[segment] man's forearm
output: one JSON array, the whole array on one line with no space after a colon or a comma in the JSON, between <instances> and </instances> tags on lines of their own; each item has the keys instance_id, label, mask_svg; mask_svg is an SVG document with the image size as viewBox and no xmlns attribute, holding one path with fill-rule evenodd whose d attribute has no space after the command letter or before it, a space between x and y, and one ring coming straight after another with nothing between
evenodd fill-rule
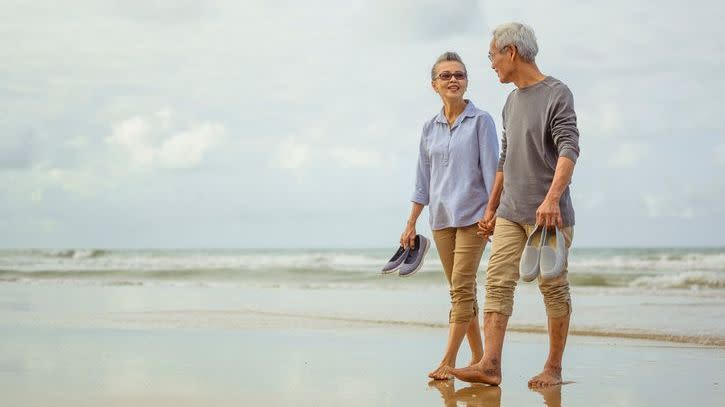
<instances>
[{"instance_id":1,"label":"man's forearm","mask_svg":"<svg viewBox=\"0 0 725 407\"><path fill-rule=\"evenodd\" d=\"M572 160L566 157L559 157L556 168L553 181L546 196L545 200L550 200L558 203L564 191L571 181L575 164Z\"/></svg>"},{"instance_id":2,"label":"man's forearm","mask_svg":"<svg viewBox=\"0 0 725 407\"><path fill-rule=\"evenodd\" d=\"M498 208L503 189L504 174L503 171L497 171L496 174L491 194L489 197L488 207L494 210Z\"/></svg>"}]
</instances>

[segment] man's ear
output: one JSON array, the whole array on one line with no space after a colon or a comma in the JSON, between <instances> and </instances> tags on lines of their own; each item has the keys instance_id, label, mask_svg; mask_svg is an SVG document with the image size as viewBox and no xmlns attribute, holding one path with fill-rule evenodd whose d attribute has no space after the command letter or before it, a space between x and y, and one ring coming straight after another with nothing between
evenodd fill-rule
<instances>
[{"instance_id":1,"label":"man's ear","mask_svg":"<svg viewBox=\"0 0 725 407\"><path fill-rule=\"evenodd\" d=\"M513 61L519 56L518 51L515 45L511 45L508 47L507 54L508 56L511 61Z\"/></svg>"}]
</instances>

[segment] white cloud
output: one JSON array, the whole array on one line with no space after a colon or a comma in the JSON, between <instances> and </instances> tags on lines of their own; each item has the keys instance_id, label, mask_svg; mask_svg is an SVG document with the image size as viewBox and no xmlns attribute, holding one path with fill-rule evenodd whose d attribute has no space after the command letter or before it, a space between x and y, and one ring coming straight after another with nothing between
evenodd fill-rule
<instances>
[{"instance_id":1,"label":"white cloud","mask_svg":"<svg viewBox=\"0 0 725 407\"><path fill-rule=\"evenodd\" d=\"M349 147L334 147L329 149L328 153L339 166L345 168L378 168L384 165L382 154L376 151L367 151Z\"/></svg>"},{"instance_id":2,"label":"white cloud","mask_svg":"<svg viewBox=\"0 0 725 407\"><path fill-rule=\"evenodd\" d=\"M628 168L634 168L641 164L643 158L646 154L648 150L648 145L644 143L622 143L617 148L617 149L608 160L608 164L610 168L617 168L621 169Z\"/></svg>"},{"instance_id":3,"label":"white cloud","mask_svg":"<svg viewBox=\"0 0 725 407\"><path fill-rule=\"evenodd\" d=\"M306 144L301 142L294 137L288 137L280 144L278 150L271 158L271 162L272 166L288 170L296 170L302 168L308 161L310 157L310 152L311 148Z\"/></svg>"},{"instance_id":4,"label":"white cloud","mask_svg":"<svg viewBox=\"0 0 725 407\"><path fill-rule=\"evenodd\" d=\"M207 122L193 125L182 131L173 131L171 119L172 115L171 109L163 109L156 113L146 116L137 116L123 120L112 125L112 134L105 139L108 144L122 149L136 165L143 167L154 168L184 169L197 167L202 164L205 155L220 139L224 133L224 127L220 124Z\"/></svg>"},{"instance_id":5,"label":"white cloud","mask_svg":"<svg viewBox=\"0 0 725 407\"><path fill-rule=\"evenodd\" d=\"M158 150L158 156L163 166L169 168L193 168L198 166L202 163L205 154L219 139L225 130L220 124L204 123L176 134L165 140Z\"/></svg>"},{"instance_id":6,"label":"white cloud","mask_svg":"<svg viewBox=\"0 0 725 407\"><path fill-rule=\"evenodd\" d=\"M689 199L678 201L671 195L660 195L649 193L642 194L642 202L645 204L646 214L649 218L658 218L667 217L671 218L692 219L699 215L697 210L691 206L689 206Z\"/></svg>"},{"instance_id":7,"label":"white cloud","mask_svg":"<svg viewBox=\"0 0 725 407\"><path fill-rule=\"evenodd\" d=\"M152 163L155 153L152 143L151 127L147 119L140 117L133 117L119 122L112 125L112 134L106 139L107 143L124 148L136 163L144 165L148 165Z\"/></svg>"}]
</instances>

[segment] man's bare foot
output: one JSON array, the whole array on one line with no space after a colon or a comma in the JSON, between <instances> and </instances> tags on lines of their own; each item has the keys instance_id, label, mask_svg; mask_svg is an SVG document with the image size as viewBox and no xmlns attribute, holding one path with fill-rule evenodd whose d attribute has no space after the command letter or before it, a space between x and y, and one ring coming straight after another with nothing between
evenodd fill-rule
<instances>
[{"instance_id":1,"label":"man's bare foot","mask_svg":"<svg viewBox=\"0 0 725 407\"><path fill-rule=\"evenodd\" d=\"M537 388L558 385L562 384L561 367L555 367L545 366L543 371L539 374L533 377L529 380L528 385L531 388Z\"/></svg>"},{"instance_id":2,"label":"man's bare foot","mask_svg":"<svg viewBox=\"0 0 725 407\"><path fill-rule=\"evenodd\" d=\"M445 380L452 379L451 371L455 366L443 363L438 367L429 373L427 377L437 380Z\"/></svg>"},{"instance_id":3,"label":"man's bare foot","mask_svg":"<svg viewBox=\"0 0 725 407\"><path fill-rule=\"evenodd\" d=\"M484 357L479 363L462 369L452 369L451 372L455 377L461 380L472 383L482 383L496 386L501 383L501 374L500 361L496 358L488 360Z\"/></svg>"}]
</instances>

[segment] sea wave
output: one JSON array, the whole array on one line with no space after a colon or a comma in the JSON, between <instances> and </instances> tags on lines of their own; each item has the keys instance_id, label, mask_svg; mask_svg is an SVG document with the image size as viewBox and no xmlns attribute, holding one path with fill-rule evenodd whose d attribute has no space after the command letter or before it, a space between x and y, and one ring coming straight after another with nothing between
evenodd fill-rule
<instances>
[{"instance_id":1,"label":"sea wave","mask_svg":"<svg viewBox=\"0 0 725 407\"><path fill-rule=\"evenodd\" d=\"M670 275L662 274L651 276L641 276L629 283L629 286L634 287L661 288L695 288L699 287L714 288L725 288L725 274L712 272L685 272Z\"/></svg>"},{"instance_id":2,"label":"sea wave","mask_svg":"<svg viewBox=\"0 0 725 407\"><path fill-rule=\"evenodd\" d=\"M124 284L142 284L146 282L171 282L255 284L276 284L314 289L330 286L364 286L393 287L396 276L381 276L379 270L390 254L388 250L176 250L112 251L96 249L68 249L64 250L34 250L0 251L0 281L10 282L57 281L76 281ZM594 287L629 287L647 289L673 289L690 288L725 289L725 249L580 249L572 251L569 261L569 280L573 286ZM414 278L406 279L404 286L445 285L441 263L432 250L423 268ZM488 255L484 255L479 272L479 281L483 283Z\"/></svg>"},{"instance_id":3,"label":"sea wave","mask_svg":"<svg viewBox=\"0 0 725 407\"><path fill-rule=\"evenodd\" d=\"M105 250L95 249L62 249L60 250L53 250L43 251L42 254L47 257L63 258L80 259L85 259L90 258L101 257L109 252Z\"/></svg>"}]
</instances>

